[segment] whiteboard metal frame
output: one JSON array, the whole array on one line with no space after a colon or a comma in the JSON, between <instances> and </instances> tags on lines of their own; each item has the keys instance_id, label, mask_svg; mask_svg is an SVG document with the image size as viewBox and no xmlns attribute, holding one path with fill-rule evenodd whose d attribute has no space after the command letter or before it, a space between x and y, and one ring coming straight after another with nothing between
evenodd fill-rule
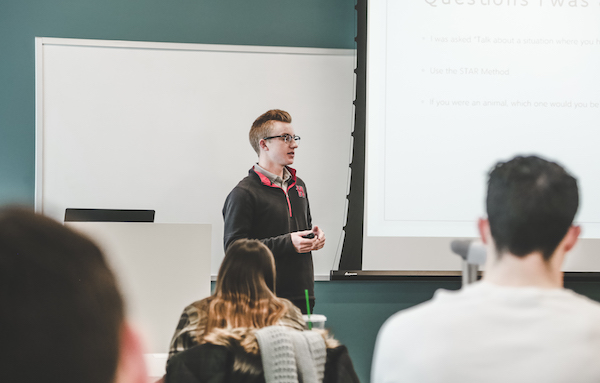
<instances>
[{"instance_id":1,"label":"whiteboard metal frame","mask_svg":"<svg viewBox=\"0 0 600 383\"><path fill-rule=\"evenodd\" d=\"M41 213L44 209L44 165L43 161L44 153L44 46L69 46L138 49L184 51L231 52L239 52L293 55L310 55L351 56L356 58L356 49L339 49L292 47L205 44L185 43L155 42L112 40L80 39L44 37L35 37L35 87L36 91L35 154L35 188L34 207L36 212ZM337 241L339 242L328 244L337 248L333 263L339 262L343 237L343 226L341 235L330 235L330 242ZM315 274L315 281L325 281L330 280L330 274ZM351 125L350 132L354 131L354 118ZM337 264L333 264L331 269L337 269ZM354 77L354 89L356 86L356 81Z\"/></svg>"}]
</instances>

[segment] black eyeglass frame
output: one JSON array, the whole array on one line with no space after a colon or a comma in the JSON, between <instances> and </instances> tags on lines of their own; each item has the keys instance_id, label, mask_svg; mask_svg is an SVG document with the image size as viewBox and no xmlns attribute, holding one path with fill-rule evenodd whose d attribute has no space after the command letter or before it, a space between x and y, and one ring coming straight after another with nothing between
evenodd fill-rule
<instances>
[{"instance_id":1,"label":"black eyeglass frame","mask_svg":"<svg viewBox=\"0 0 600 383\"><path fill-rule=\"evenodd\" d=\"M266 140L274 138L283 138L284 142L287 143L291 143L291 141L292 139L297 142L297 141L301 140L301 137L294 135L293 136L289 134L283 134L281 135L265 137L262 139Z\"/></svg>"}]
</instances>

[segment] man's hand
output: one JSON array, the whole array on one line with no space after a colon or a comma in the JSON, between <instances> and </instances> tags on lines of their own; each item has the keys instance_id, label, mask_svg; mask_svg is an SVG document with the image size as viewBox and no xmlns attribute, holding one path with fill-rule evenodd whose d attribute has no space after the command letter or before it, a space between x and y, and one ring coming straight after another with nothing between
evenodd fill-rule
<instances>
[{"instance_id":1,"label":"man's hand","mask_svg":"<svg viewBox=\"0 0 600 383\"><path fill-rule=\"evenodd\" d=\"M323 231L317 226L314 226L312 231L315 235L316 242L313 250L318 250L324 247L325 241L325 235Z\"/></svg>"},{"instance_id":2,"label":"man's hand","mask_svg":"<svg viewBox=\"0 0 600 383\"><path fill-rule=\"evenodd\" d=\"M293 245L298 253L305 253L321 249L325 243L325 237L324 233L318 226L314 226L312 230L308 230L290 233ZM315 236L312 238L303 238L312 233Z\"/></svg>"}]
</instances>

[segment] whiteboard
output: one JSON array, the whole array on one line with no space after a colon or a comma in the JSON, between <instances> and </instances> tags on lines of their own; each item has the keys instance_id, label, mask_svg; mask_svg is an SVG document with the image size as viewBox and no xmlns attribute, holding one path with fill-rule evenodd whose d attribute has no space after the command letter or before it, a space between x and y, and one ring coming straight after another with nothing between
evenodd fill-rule
<instances>
[{"instance_id":1,"label":"whiteboard","mask_svg":"<svg viewBox=\"0 0 600 383\"><path fill-rule=\"evenodd\" d=\"M329 271L336 268L345 217L354 112L353 107L355 50L163 43L46 38L36 38L36 171L35 204L37 211L61 221L67 208L154 209L156 223L200 223L212 225L211 272L215 276L223 256L223 229L222 206L230 190L244 177L258 158L248 142L248 131L254 119L269 109L283 109L291 114L295 131L301 138L294 166L307 185L313 222L324 230L327 240L325 248L313 254L317 279L328 279Z\"/></svg>"}]
</instances>

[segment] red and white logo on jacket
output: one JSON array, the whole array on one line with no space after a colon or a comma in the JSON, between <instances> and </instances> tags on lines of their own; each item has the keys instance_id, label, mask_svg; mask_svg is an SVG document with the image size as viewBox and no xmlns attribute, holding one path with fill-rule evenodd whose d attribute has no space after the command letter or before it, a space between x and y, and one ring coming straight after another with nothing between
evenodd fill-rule
<instances>
[{"instance_id":1,"label":"red and white logo on jacket","mask_svg":"<svg viewBox=\"0 0 600 383\"><path fill-rule=\"evenodd\" d=\"M296 186L296 187L298 194L299 197L303 197L305 198L306 196L304 190L302 186Z\"/></svg>"}]
</instances>

